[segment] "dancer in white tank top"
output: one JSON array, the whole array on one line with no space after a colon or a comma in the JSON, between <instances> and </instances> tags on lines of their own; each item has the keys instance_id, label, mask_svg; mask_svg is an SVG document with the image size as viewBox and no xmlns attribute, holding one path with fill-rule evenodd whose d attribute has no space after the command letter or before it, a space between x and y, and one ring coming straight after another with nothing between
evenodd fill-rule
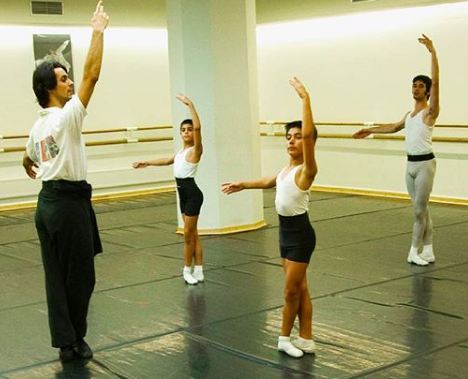
<instances>
[{"instance_id":1,"label":"dancer in white tank top","mask_svg":"<svg viewBox=\"0 0 468 379\"><path fill-rule=\"evenodd\" d=\"M290 158L289 163L278 175L253 181L231 182L223 184L222 191L228 195L246 189L264 189L276 187L277 191L275 203L280 222L280 248L285 275L284 304L281 331L278 341L278 350L294 357L301 357L304 353L314 353L315 347L312 330L312 304L307 283L307 269L309 261L315 246L315 234L308 218L308 192L317 172L317 166L315 158L315 143L317 135L313 120L309 95L306 89L298 79L294 78L290 82L302 100L303 120L286 124L287 150ZM299 337L291 343L290 336L296 316L299 318Z\"/></svg>"},{"instance_id":2,"label":"dancer in white tank top","mask_svg":"<svg viewBox=\"0 0 468 379\"><path fill-rule=\"evenodd\" d=\"M185 265L183 269L183 277L187 284L193 285L204 281L203 266L203 255L201 243L197 229L197 225L201 207L203 202L203 195L196 184L194 179L201 156L203 152L201 132L201 124L196 110L191 100L182 94L176 97L189 108L192 118L182 121L180 128L180 133L183 143L183 148L171 158L162 158L145 161L138 161L133 163L133 168L142 168L150 166L162 166L174 164L174 175L176 180L179 199L180 210L184 221L184 257ZM194 261L194 268L191 267Z\"/></svg>"},{"instance_id":3,"label":"dancer in white tank top","mask_svg":"<svg viewBox=\"0 0 468 379\"><path fill-rule=\"evenodd\" d=\"M439 113L439 66L436 52L431 40L424 34L417 40L425 46L431 55L432 79L424 75L418 75L413 80L412 92L415 103L413 111L407 113L401 121L393 124L387 124L360 130L354 134L354 138L364 138L373 133L395 133L405 128L405 139L408 158L406 174L406 183L414 208L415 221L413 227L411 247L407 259L409 263L425 266L435 261L432 243L432 221L429 214L428 205L436 169L436 161L432 149L432 132ZM419 255L420 248L422 251Z\"/></svg>"}]
</instances>

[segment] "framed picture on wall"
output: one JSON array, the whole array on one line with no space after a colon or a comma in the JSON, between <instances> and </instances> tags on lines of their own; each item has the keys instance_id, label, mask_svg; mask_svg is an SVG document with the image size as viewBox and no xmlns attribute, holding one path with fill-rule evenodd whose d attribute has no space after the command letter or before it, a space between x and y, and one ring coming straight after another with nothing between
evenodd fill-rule
<instances>
[{"instance_id":1,"label":"framed picture on wall","mask_svg":"<svg viewBox=\"0 0 468 379\"><path fill-rule=\"evenodd\" d=\"M33 38L34 56L36 67L44 61L56 61L63 65L67 69L70 79L73 80L73 67L71 43L70 35L56 34L34 34Z\"/></svg>"}]
</instances>

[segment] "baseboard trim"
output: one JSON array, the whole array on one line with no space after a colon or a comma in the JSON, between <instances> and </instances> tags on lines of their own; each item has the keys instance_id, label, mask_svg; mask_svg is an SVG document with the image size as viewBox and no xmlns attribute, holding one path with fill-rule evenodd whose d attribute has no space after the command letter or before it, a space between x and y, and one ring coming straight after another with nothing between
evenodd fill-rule
<instances>
[{"instance_id":1,"label":"baseboard trim","mask_svg":"<svg viewBox=\"0 0 468 379\"><path fill-rule=\"evenodd\" d=\"M389 198L406 200L410 200L408 193L385 191L374 190L366 189L358 189L342 187L335 187L315 185L311 188L312 191L323 192L337 193L358 195L372 197L382 197ZM430 202L434 203L438 203L456 205L468 206L468 199L434 196L430 196Z\"/></svg>"},{"instance_id":2,"label":"baseboard trim","mask_svg":"<svg viewBox=\"0 0 468 379\"><path fill-rule=\"evenodd\" d=\"M344 187L339 187L315 185L310 190L320 192L324 192L348 194L372 197L381 197L405 200L410 200L408 193L363 189L359 189ZM162 193L175 192L175 185L170 185L151 189L139 190L133 190L100 194L94 195L92 199L93 202L100 202L147 196ZM216 229L206 229L206 234L227 234L257 229L267 224L265 224L255 227L264 220L257 223L236 227L238 226ZM35 208L38 201L31 201L0 205L0 212L21 210ZM462 206L468 206L468 199L436 196L431 196L429 202ZM240 228L238 231L236 228ZM179 229L176 231L179 233Z\"/></svg>"},{"instance_id":3,"label":"baseboard trim","mask_svg":"<svg viewBox=\"0 0 468 379\"><path fill-rule=\"evenodd\" d=\"M127 199L127 198L142 197L162 193L174 192L176 188L174 184L169 186L165 186L151 189L141 190L136 190L120 192L116 192L103 194L98 194L93 196L92 201L95 202L102 202L107 201Z\"/></svg>"},{"instance_id":4,"label":"baseboard trim","mask_svg":"<svg viewBox=\"0 0 468 379\"><path fill-rule=\"evenodd\" d=\"M139 190L132 190L117 192L113 192L93 195L92 200L93 203L116 200L128 199L129 198L142 197L162 193L174 192L176 187L173 184L168 186L164 186L151 189ZM30 209L35 208L37 204L36 200L33 201L23 202L1 205L0 206L0 212L5 211L14 211L19 210Z\"/></svg>"}]
</instances>

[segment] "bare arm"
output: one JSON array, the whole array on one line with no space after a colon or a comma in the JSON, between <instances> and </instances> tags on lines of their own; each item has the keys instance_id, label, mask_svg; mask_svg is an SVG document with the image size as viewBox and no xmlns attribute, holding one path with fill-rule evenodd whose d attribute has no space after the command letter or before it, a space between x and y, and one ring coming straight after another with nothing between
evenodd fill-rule
<instances>
[{"instance_id":1,"label":"bare arm","mask_svg":"<svg viewBox=\"0 0 468 379\"><path fill-rule=\"evenodd\" d=\"M87 105L88 105L101 71L103 51L103 38L104 32L110 19L104 11L103 1L99 1L96 7L91 23L93 30L91 42L84 66L83 78L78 91L78 96L86 109Z\"/></svg>"},{"instance_id":2,"label":"bare arm","mask_svg":"<svg viewBox=\"0 0 468 379\"><path fill-rule=\"evenodd\" d=\"M163 166L170 165L174 163L174 157L169 157L171 158L161 158L152 160L144 161L137 161L132 164L133 168L144 168L150 166Z\"/></svg>"},{"instance_id":3,"label":"bare arm","mask_svg":"<svg viewBox=\"0 0 468 379\"><path fill-rule=\"evenodd\" d=\"M384 134L395 133L403 129L405 125L405 121L407 116L409 112L407 112L403 118L399 122L386 124L381 124L374 127L361 129L357 132L353 134L353 138L357 139L364 138L368 136L373 133L380 134Z\"/></svg>"},{"instance_id":4,"label":"bare arm","mask_svg":"<svg viewBox=\"0 0 468 379\"><path fill-rule=\"evenodd\" d=\"M34 168L38 168L37 164L32 160L30 158L27 154L26 151L23 157L23 161L22 163L25 170L27 174L31 179L35 179L36 177L36 172L34 169Z\"/></svg>"},{"instance_id":5,"label":"bare arm","mask_svg":"<svg viewBox=\"0 0 468 379\"><path fill-rule=\"evenodd\" d=\"M241 191L245 189L265 189L272 188L276 186L276 176L266 177L256 180L251 181L233 182L222 183L222 191L226 194L230 194Z\"/></svg>"},{"instance_id":6,"label":"bare arm","mask_svg":"<svg viewBox=\"0 0 468 379\"><path fill-rule=\"evenodd\" d=\"M294 88L302 101L302 127L301 129L304 161L301 169L297 172L296 183L303 190L309 189L318 171L317 163L315 157L315 144L317 136L317 131L313 119L309 93L302 83L295 77L289 82Z\"/></svg>"},{"instance_id":7,"label":"bare arm","mask_svg":"<svg viewBox=\"0 0 468 379\"><path fill-rule=\"evenodd\" d=\"M191 113L193 125L194 148L192 152L193 155L190 157L194 162L192 163L197 163L200 159L203 152L202 140L201 133L201 125L199 117L197 112L193 103L189 98L182 94L180 94L175 97L187 106Z\"/></svg>"},{"instance_id":8,"label":"bare arm","mask_svg":"<svg viewBox=\"0 0 468 379\"><path fill-rule=\"evenodd\" d=\"M431 55L431 67L432 85L431 87L429 109L425 117L425 123L429 125L434 125L438 116L440 111L439 102L439 65L437 55L432 41L427 36L423 34L421 38L418 39L419 42L425 46Z\"/></svg>"}]
</instances>

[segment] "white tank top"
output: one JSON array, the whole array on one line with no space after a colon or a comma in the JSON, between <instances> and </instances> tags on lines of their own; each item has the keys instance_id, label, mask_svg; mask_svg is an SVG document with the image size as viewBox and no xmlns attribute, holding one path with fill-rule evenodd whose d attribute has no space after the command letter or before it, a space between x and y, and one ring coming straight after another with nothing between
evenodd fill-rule
<instances>
[{"instance_id":1,"label":"white tank top","mask_svg":"<svg viewBox=\"0 0 468 379\"><path fill-rule=\"evenodd\" d=\"M282 216L294 216L302 214L308 211L309 197L309 191L298 188L295 182L295 175L297 171L302 165L299 165L290 170L285 176L284 173L288 167L283 168L276 178L276 190L275 205L277 213Z\"/></svg>"},{"instance_id":2,"label":"white tank top","mask_svg":"<svg viewBox=\"0 0 468 379\"><path fill-rule=\"evenodd\" d=\"M174 176L177 178L191 178L195 177L196 171L197 171L198 163L191 163L186 160L187 153L193 148L193 146L186 149L182 149L175 155L174 160Z\"/></svg>"},{"instance_id":3,"label":"white tank top","mask_svg":"<svg viewBox=\"0 0 468 379\"><path fill-rule=\"evenodd\" d=\"M427 154L432 152L432 138L433 126L429 126L423 122L423 116L424 110L422 110L413 117L412 118L410 113L406 118L405 123L405 132L406 136L405 140L407 153L410 155L420 155Z\"/></svg>"}]
</instances>

